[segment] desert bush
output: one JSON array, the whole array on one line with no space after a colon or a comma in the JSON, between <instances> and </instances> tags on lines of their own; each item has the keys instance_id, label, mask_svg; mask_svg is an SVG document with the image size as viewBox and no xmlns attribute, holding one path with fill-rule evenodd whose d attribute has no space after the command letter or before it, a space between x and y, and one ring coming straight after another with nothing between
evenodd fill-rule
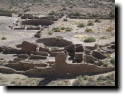
<instances>
[{"instance_id":1,"label":"desert bush","mask_svg":"<svg viewBox=\"0 0 125 96\"><path fill-rule=\"evenodd\" d=\"M55 32L60 32L60 28L58 27L56 27L51 30Z\"/></svg>"},{"instance_id":2,"label":"desert bush","mask_svg":"<svg viewBox=\"0 0 125 96\"><path fill-rule=\"evenodd\" d=\"M1 40L7 40L7 38L6 37L2 37Z\"/></svg>"},{"instance_id":3,"label":"desert bush","mask_svg":"<svg viewBox=\"0 0 125 96\"><path fill-rule=\"evenodd\" d=\"M112 27L108 27L106 30L106 32L112 32L113 28Z\"/></svg>"},{"instance_id":4,"label":"desert bush","mask_svg":"<svg viewBox=\"0 0 125 96\"><path fill-rule=\"evenodd\" d=\"M110 62L114 65L115 65L115 56L111 58Z\"/></svg>"},{"instance_id":5,"label":"desert bush","mask_svg":"<svg viewBox=\"0 0 125 96\"><path fill-rule=\"evenodd\" d=\"M65 30L65 27L62 27L59 29L64 30Z\"/></svg>"},{"instance_id":6,"label":"desert bush","mask_svg":"<svg viewBox=\"0 0 125 96\"><path fill-rule=\"evenodd\" d=\"M93 42L97 41L96 40L96 38L94 37L89 37L85 39L84 42L88 43Z\"/></svg>"},{"instance_id":7,"label":"desert bush","mask_svg":"<svg viewBox=\"0 0 125 96\"><path fill-rule=\"evenodd\" d=\"M72 28L67 27L66 26L65 31L68 32L72 31Z\"/></svg>"},{"instance_id":8,"label":"desert bush","mask_svg":"<svg viewBox=\"0 0 125 96\"><path fill-rule=\"evenodd\" d=\"M78 76L74 83L73 82L73 86L85 86L86 84L86 83L83 76ZM86 79L87 79L87 78L86 77Z\"/></svg>"},{"instance_id":9,"label":"desert bush","mask_svg":"<svg viewBox=\"0 0 125 96\"><path fill-rule=\"evenodd\" d=\"M66 18L64 18L63 21L68 21L68 19Z\"/></svg>"},{"instance_id":10,"label":"desert bush","mask_svg":"<svg viewBox=\"0 0 125 96\"><path fill-rule=\"evenodd\" d=\"M91 21L89 20L87 24L87 26L93 26L94 25L93 21Z\"/></svg>"},{"instance_id":11,"label":"desert bush","mask_svg":"<svg viewBox=\"0 0 125 96\"><path fill-rule=\"evenodd\" d=\"M86 26L82 23L79 23L77 27L81 28Z\"/></svg>"},{"instance_id":12,"label":"desert bush","mask_svg":"<svg viewBox=\"0 0 125 96\"><path fill-rule=\"evenodd\" d=\"M51 35L54 33L51 31L49 31L48 34Z\"/></svg>"},{"instance_id":13,"label":"desert bush","mask_svg":"<svg viewBox=\"0 0 125 96\"><path fill-rule=\"evenodd\" d=\"M3 16L7 16L11 17L12 16L12 12L8 10L0 10L0 15Z\"/></svg>"},{"instance_id":14,"label":"desert bush","mask_svg":"<svg viewBox=\"0 0 125 96\"><path fill-rule=\"evenodd\" d=\"M97 23L101 23L101 20L97 19L95 19L96 24Z\"/></svg>"},{"instance_id":15,"label":"desert bush","mask_svg":"<svg viewBox=\"0 0 125 96\"><path fill-rule=\"evenodd\" d=\"M71 83L66 80L54 80L56 81L51 81L51 82L46 85L48 86L69 86L70 84Z\"/></svg>"},{"instance_id":16,"label":"desert bush","mask_svg":"<svg viewBox=\"0 0 125 96\"><path fill-rule=\"evenodd\" d=\"M86 27L85 32L89 32L87 33L92 32L93 32L93 30L89 28L87 28Z\"/></svg>"},{"instance_id":17,"label":"desert bush","mask_svg":"<svg viewBox=\"0 0 125 96\"><path fill-rule=\"evenodd\" d=\"M51 11L47 14L50 15L55 15L57 13L55 11Z\"/></svg>"},{"instance_id":18,"label":"desert bush","mask_svg":"<svg viewBox=\"0 0 125 96\"><path fill-rule=\"evenodd\" d=\"M102 65L103 67L107 67L112 66L111 61L110 63L110 59L106 59L102 61Z\"/></svg>"},{"instance_id":19,"label":"desert bush","mask_svg":"<svg viewBox=\"0 0 125 96\"><path fill-rule=\"evenodd\" d=\"M77 17L82 15L78 12L74 12L69 14L72 16L77 16Z\"/></svg>"},{"instance_id":20,"label":"desert bush","mask_svg":"<svg viewBox=\"0 0 125 96\"><path fill-rule=\"evenodd\" d=\"M64 32L68 32L72 31L72 28L68 27L56 27L51 30L55 32L60 32L62 30L66 31Z\"/></svg>"}]
</instances>

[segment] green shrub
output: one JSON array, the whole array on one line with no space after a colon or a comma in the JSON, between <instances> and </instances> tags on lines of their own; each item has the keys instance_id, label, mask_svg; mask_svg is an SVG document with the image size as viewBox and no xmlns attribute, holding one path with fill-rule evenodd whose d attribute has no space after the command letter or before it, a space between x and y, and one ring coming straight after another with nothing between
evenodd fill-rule
<instances>
[{"instance_id":1,"label":"green shrub","mask_svg":"<svg viewBox=\"0 0 125 96\"><path fill-rule=\"evenodd\" d=\"M72 28L66 27L56 27L52 29L52 31L57 32L61 32L61 30L65 30L65 32L69 32L72 31Z\"/></svg>"},{"instance_id":2,"label":"green shrub","mask_svg":"<svg viewBox=\"0 0 125 96\"><path fill-rule=\"evenodd\" d=\"M1 40L7 40L7 38L6 37L2 37Z\"/></svg>"},{"instance_id":3,"label":"green shrub","mask_svg":"<svg viewBox=\"0 0 125 96\"><path fill-rule=\"evenodd\" d=\"M93 30L88 28L87 29L86 27L85 32L89 32L87 33L92 32L93 32Z\"/></svg>"},{"instance_id":4,"label":"green shrub","mask_svg":"<svg viewBox=\"0 0 125 96\"><path fill-rule=\"evenodd\" d=\"M55 32L60 32L60 28L58 27L56 27L51 30Z\"/></svg>"},{"instance_id":5,"label":"green shrub","mask_svg":"<svg viewBox=\"0 0 125 96\"><path fill-rule=\"evenodd\" d=\"M87 26L93 26L95 24L91 21L88 21Z\"/></svg>"},{"instance_id":6,"label":"green shrub","mask_svg":"<svg viewBox=\"0 0 125 96\"><path fill-rule=\"evenodd\" d=\"M86 26L82 23L79 23L77 27L81 28Z\"/></svg>"},{"instance_id":7,"label":"green shrub","mask_svg":"<svg viewBox=\"0 0 125 96\"><path fill-rule=\"evenodd\" d=\"M84 42L88 42L87 43L91 42L95 42L97 40L93 37L89 37L85 39Z\"/></svg>"}]
</instances>

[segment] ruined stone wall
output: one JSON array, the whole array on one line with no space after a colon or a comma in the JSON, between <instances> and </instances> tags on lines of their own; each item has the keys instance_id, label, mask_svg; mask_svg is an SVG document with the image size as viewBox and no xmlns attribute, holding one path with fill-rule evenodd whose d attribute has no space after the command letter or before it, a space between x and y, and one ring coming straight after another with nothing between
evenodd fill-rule
<instances>
[{"instance_id":1,"label":"ruined stone wall","mask_svg":"<svg viewBox=\"0 0 125 96\"><path fill-rule=\"evenodd\" d=\"M66 61L66 57L65 53L59 53L56 57L56 62L54 63L56 63L54 67L55 69L55 73L59 75L67 75L65 74L69 75L73 75L88 74L98 74L108 72L115 70L115 68L113 67L109 68L96 66L97 65L87 64L78 63L74 64L68 64L64 61Z\"/></svg>"}]
</instances>

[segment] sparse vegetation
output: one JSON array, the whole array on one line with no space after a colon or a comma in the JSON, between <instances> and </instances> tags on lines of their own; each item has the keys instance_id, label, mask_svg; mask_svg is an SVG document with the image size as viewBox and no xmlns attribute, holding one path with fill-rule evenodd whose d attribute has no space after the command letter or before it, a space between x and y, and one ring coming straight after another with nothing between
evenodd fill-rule
<instances>
[{"instance_id":1,"label":"sparse vegetation","mask_svg":"<svg viewBox=\"0 0 125 96\"><path fill-rule=\"evenodd\" d=\"M61 32L61 30L66 31L64 32L68 32L72 31L72 28L68 27L56 27L51 30L54 32Z\"/></svg>"},{"instance_id":2,"label":"sparse vegetation","mask_svg":"<svg viewBox=\"0 0 125 96\"><path fill-rule=\"evenodd\" d=\"M70 82L66 80L55 80L57 81L53 81L46 85L49 86L66 86L70 85Z\"/></svg>"},{"instance_id":3,"label":"sparse vegetation","mask_svg":"<svg viewBox=\"0 0 125 96\"><path fill-rule=\"evenodd\" d=\"M81 28L86 26L82 23L79 23L77 27Z\"/></svg>"},{"instance_id":4,"label":"sparse vegetation","mask_svg":"<svg viewBox=\"0 0 125 96\"><path fill-rule=\"evenodd\" d=\"M7 38L6 37L2 37L1 40L7 40Z\"/></svg>"},{"instance_id":5,"label":"sparse vegetation","mask_svg":"<svg viewBox=\"0 0 125 96\"><path fill-rule=\"evenodd\" d=\"M60 32L60 28L58 27L56 27L51 30L55 32Z\"/></svg>"},{"instance_id":6,"label":"sparse vegetation","mask_svg":"<svg viewBox=\"0 0 125 96\"><path fill-rule=\"evenodd\" d=\"M6 10L0 10L0 16L10 16L11 18L12 14L12 11Z\"/></svg>"},{"instance_id":7,"label":"sparse vegetation","mask_svg":"<svg viewBox=\"0 0 125 96\"><path fill-rule=\"evenodd\" d=\"M114 65L115 65L115 56L112 57L110 62Z\"/></svg>"},{"instance_id":8,"label":"sparse vegetation","mask_svg":"<svg viewBox=\"0 0 125 96\"><path fill-rule=\"evenodd\" d=\"M73 83L73 86L115 86L115 74L113 73L105 75L103 75L97 76L99 77L93 76L81 76L77 77L76 81Z\"/></svg>"},{"instance_id":9,"label":"sparse vegetation","mask_svg":"<svg viewBox=\"0 0 125 96\"><path fill-rule=\"evenodd\" d=\"M108 27L106 30L106 32L112 32L113 28L112 27Z\"/></svg>"},{"instance_id":10,"label":"sparse vegetation","mask_svg":"<svg viewBox=\"0 0 125 96\"><path fill-rule=\"evenodd\" d=\"M64 30L65 30L65 27L62 27L59 29Z\"/></svg>"},{"instance_id":11,"label":"sparse vegetation","mask_svg":"<svg viewBox=\"0 0 125 96\"><path fill-rule=\"evenodd\" d=\"M57 13L55 11L51 11L47 14L50 15L55 15Z\"/></svg>"},{"instance_id":12,"label":"sparse vegetation","mask_svg":"<svg viewBox=\"0 0 125 96\"><path fill-rule=\"evenodd\" d=\"M65 31L68 32L72 31L72 28L67 27L66 26Z\"/></svg>"},{"instance_id":13,"label":"sparse vegetation","mask_svg":"<svg viewBox=\"0 0 125 96\"><path fill-rule=\"evenodd\" d=\"M87 24L87 26L94 26L94 22L90 20L89 20Z\"/></svg>"},{"instance_id":14,"label":"sparse vegetation","mask_svg":"<svg viewBox=\"0 0 125 96\"><path fill-rule=\"evenodd\" d=\"M85 32L89 32L87 33L92 32L93 32L93 30L89 28L87 28L86 27Z\"/></svg>"},{"instance_id":15,"label":"sparse vegetation","mask_svg":"<svg viewBox=\"0 0 125 96\"><path fill-rule=\"evenodd\" d=\"M64 18L63 21L68 21L68 19L66 18Z\"/></svg>"},{"instance_id":16,"label":"sparse vegetation","mask_svg":"<svg viewBox=\"0 0 125 96\"><path fill-rule=\"evenodd\" d=\"M52 35L53 33L54 32L50 31L49 30L48 35Z\"/></svg>"},{"instance_id":17,"label":"sparse vegetation","mask_svg":"<svg viewBox=\"0 0 125 96\"><path fill-rule=\"evenodd\" d=\"M69 16L74 16L78 17L82 15L78 12L73 12L69 14L71 15Z\"/></svg>"},{"instance_id":18,"label":"sparse vegetation","mask_svg":"<svg viewBox=\"0 0 125 96\"><path fill-rule=\"evenodd\" d=\"M84 42L88 43L93 42L97 41L96 40L96 38L94 37L89 37L85 39Z\"/></svg>"},{"instance_id":19,"label":"sparse vegetation","mask_svg":"<svg viewBox=\"0 0 125 96\"><path fill-rule=\"evenodd\" d=\"M95 19L96 24L97 23L101 23L101 20L97 19Z\"/></svg>"},{"instance_id":20,"label":"sparse vegetation","mask_svg":"<svg viewBox=\"0 0 125 96\"><path fill-rule=\"evenodd\" d=\"M110 67L114 65L111 63L111 59L107 59L102 61L100 62L102 62L102 66L105 67L109 67L110 65Z\"/></svg>"}]
</instances>

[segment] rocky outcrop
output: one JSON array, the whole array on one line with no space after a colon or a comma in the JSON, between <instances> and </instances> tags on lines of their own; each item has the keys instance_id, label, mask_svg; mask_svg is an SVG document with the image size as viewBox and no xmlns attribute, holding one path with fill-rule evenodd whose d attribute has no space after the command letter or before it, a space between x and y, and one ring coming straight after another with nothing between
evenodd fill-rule
<instances>
[{"instance_id":1,"label":"rocky outcrop","mask_svg":"<svg viewBox=\"0 0 125 96\"><path fill-rule=\"evenodd\" d=\"M42 39L38 39L37 41L38 43L42 43L46 45L46 46L59 47L64 47L68 46L72 44L72 42L61 38L44 38Z\"/></svg>"},{"instance_id":2,"label":"rocky outcrop","mask_svg":"<svg viewBox=\"0 0 125 96\"><path fill-rule=\"evenodd\" d=\"M22 50L27 52L36 51L38 46L37 44L32 43L25 41L23 43L22 41L21 48Z\"/></svg>"},{"instance_id":3,"label":"rocky outcrop","mask_svg":"<svg viewBox=\"0 0 125 96\"><path fill-rule=\"evenodd\" d=\"M34 37L39 38L41 37L41 32L39 30L34 36Z\"/></svg>"},{"instance_id":4,"label":"rocky outcrop","mask_svg":"<svg viewBox=\"0 0 125 96\"><path fill-rule=\"evenodd\" d=\"M47 59L47 56L36 55L32 55L28 58L31 59L44 59L42 60Z\"/></svg>"},{"instance_id":5,"label":"rocky outcrop","mask_svg":"<svg viewBox=\"0 0 125 96\"><path fill-rule=\"evenodd\" d=\"M29 26L31 27L27 27L26 30L40 30L40 27L36 26Z\"/></svg>"},{"instance_id":6,"label":"rocky outcrop","mask_svg":"<svg viewBox=\"0 0 125 96\"><path fill-rule=\"evenodd\" d=\"M93 51L92 54L92 56L98 59L105 59L106 57L106 56L100 53L101 52Z\"/></svg>"},{"instance_id":7,"label":"rocky outcrop","mask_svg":"<svg viewBox=\"0 0 125 96\"><path fill-rule=\"evenodd\" d=\"M83 59L85 63L96 64L97 59L90 55L84 55Z\"/></svg>"},{"instance_id":8,"label":"rocky outcrop","mask_svg":"<svg viewBox=\"0 0 125 96\"><path fill-rule=\"evenodd\" d=\"M16 73L16 70L13 69L8 67L2 66L0 66L0 73L4 73L9 74Z\"/></svg>"},{"instance_id":9,"label":"rocky outcrop","mask_svg":"<svg viewBox=\"0 0 125 96\"><path fill-rule=\"evenodd\" d=\"M22 21L22 25L37 25L48 26L54 23L52 20L44 19L31 19L33 20L28 20Z\"/></svg>"},{"instance_id":10,"label":"rocky outcrop","mask_svg":"<svg viewBox=\"0 0 125 96\"><path fill-rule=\"evenodd\" d=\"M83 45L81 44L73 44L68 46L67 47L66 45L65 50L67 50L67 51L72 49L73 50L76 52L83 52L84 50Z\"/></svg>"},{"instance_id":11,"label":"rocky outcrop","mask_svg":"<svg viewBox=\"0 0 125 96\"><path fill-rule=\"evenodd\" d=\"M33 52L35 51L31 52L31 54L44 56L49 56L49 53L45 51Z\"/></svg>"},{"instance_id":12,"label":"rocky outcrop","mask_svg":"<svg viewBox=\"0 0 125 96\"><path fill-rule=\"evenodd\" d=\"M2 54L19 54L21 51L17 49L10 47L2 46L1 48L0 46L0 51L4 53Z\"/></svg>"},{"instance_id":13,"label":"rocky outcrop","mask_svg":"<svg viewBox=\"0 0 125 96\"><path fill-rule=\"evenodd\" d=\"M21 54L17 55L18 57L19 58L26 59L30 56L27 54Z\"/></svg>"}]
</instances>

